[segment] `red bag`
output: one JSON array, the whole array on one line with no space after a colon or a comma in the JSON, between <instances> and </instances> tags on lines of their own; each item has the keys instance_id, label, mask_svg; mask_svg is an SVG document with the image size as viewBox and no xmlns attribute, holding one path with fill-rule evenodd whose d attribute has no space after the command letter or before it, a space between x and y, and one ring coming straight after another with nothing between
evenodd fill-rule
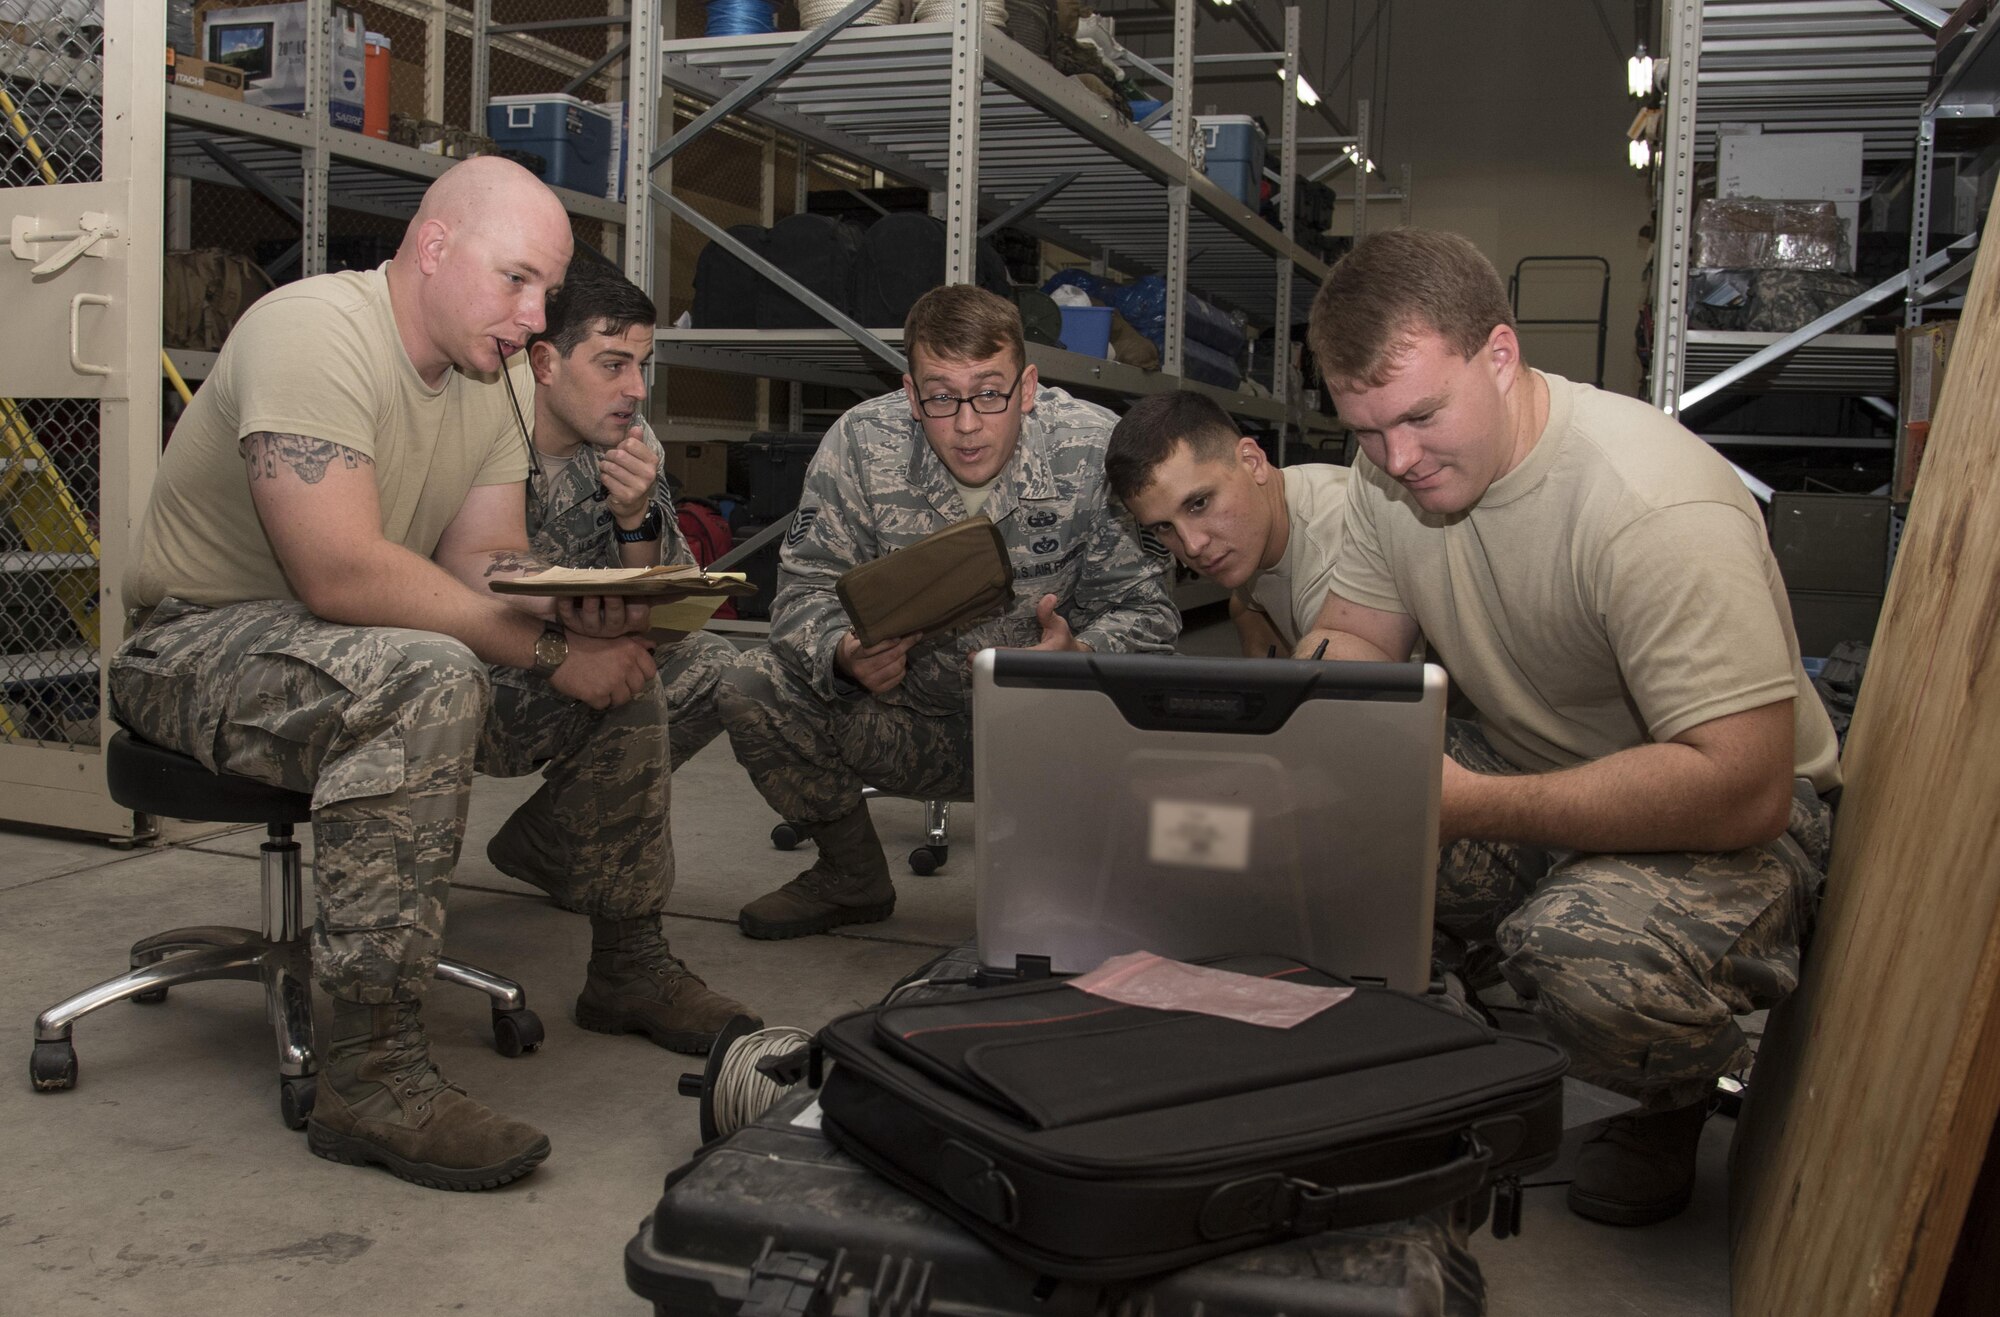
<instances>
[{"instance_id":1,"label":"red bag","mask_svg":"<svg viewBox=\"0 0 2000 1317\"><path fill-rule=\"evenodd\" d=\"M734 548L734 537L728 523L714 503L696 497L684 496L676 504L677 520L680 531L688 543L698 565L706 567ZM716 617L733 618L737 616L733 600L725 600L715 613Z\"/></svg>"}]
</instances>

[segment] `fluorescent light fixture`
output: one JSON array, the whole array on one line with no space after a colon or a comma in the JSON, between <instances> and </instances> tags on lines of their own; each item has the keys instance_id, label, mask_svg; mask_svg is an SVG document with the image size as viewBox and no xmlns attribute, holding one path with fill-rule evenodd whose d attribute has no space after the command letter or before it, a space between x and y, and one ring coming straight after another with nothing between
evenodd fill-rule
<instances>
[{"instance_id":1,"label":"fluorescent light fixture","mask_svg":"<svg viewBox=\"0 0 2000 1317\"><path fill-rule=\"evenodd\" d=\"M1364 174L1376 172L1377 167L1373 161L1364 157L1356 147L1351 144L1343 148L1343 155Z\"/></svg>"},{"instance_id":2,"label":"fluorescent light fixture","mask_svg":"<svg viewBox=\"0 0 2000 1317\"><path fill-rule=\"evenodd\" d=\"M1302 73L1298 76L1296 94L1298 101L1308 107L1317 106L1320 100L1318 93L1312 88ZM1277 76L1280 82L1285 81L1285 71L1282 67L1277 70Z\"/></svg>"},{"instance_id":3,"label":"fluorescent light fixture","mask_svg":"<svg viewBox=\"0 0 2000 1317\"><path fill-rule=\"evenodd\" d=\"M1655 69L1655 60L1647 54L1645 47L1641 43L1636 54L1628 60L1628 90L1631 97L1642 98L1650 95L1654 89Z\"/></svg>"},{"instance_id":4,"label":"fluorescent light fixture","mask_svg":"<svg viewBox=\"0 0 2000 1317\"><path fill-rule=\"evenodd\" d=\"M1648 141L1643 137L1633 139L1628 145L1628 161L1633 168L1643 170L1649 167L1652 159L1652 150Z\"/></svg>"}]
</instances>

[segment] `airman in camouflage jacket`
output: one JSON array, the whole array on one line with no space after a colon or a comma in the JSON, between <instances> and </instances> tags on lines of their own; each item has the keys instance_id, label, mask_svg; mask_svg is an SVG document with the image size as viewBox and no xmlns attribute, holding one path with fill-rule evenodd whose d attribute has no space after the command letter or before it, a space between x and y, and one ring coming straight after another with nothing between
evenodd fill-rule
<instances>
[{"instance_id":1,"label":"airman in camouflage jacket","mask_svg":"<svg viewBox=\"0 0 2000 1317\"><path fill-rule=\"evenodd\" d=\"M1077 640L1099 651L1171 652L1180 622L1168 592L1164 552L1150 552L1109 499L1103 476L1103 453L1115 418L1104 409L1044 385L1023 421L1017 452L994 482L984 511L999 530L1015 569L1015 599L1008 611L943 635L927 636L910 652L903 682L876 698L933 716L964 713L970 700L969 656L984 647L1031 647L1042 638L1035 611L1042 595L1052 593ZM928 444L903 392L896 391L851 408L829 432L808 470L798 515L782 550L779 588L773 605L772 649L826 701L860 694L834 667L834 649L851 626L835 593L836 578L851 567L882 557L968 516L950 473Z\"/></svg>"},{"instance_id":2,"label":"airman in camouflage jacket","mask_svg":"<svg viewBox=\"0 0 2000 1317\"><path fill-rule=\"evenodd\" d=\"M598 450L587 442L558 471L530 477L527 522L533 553L552 564L580 568L614 568L624 565L605 486L600 475ZM715 685L722 672L736 660L736 649L722 636L698 631L673 644L658 646L654 655L667 697L672 768L677 769L718 734L722 726L714 704ZM691 547L680 531L665 469L663 446L648 426L643 432L659 471L651 501L661 515L660 564L695 563ZM493 676L499 684L526 679L528 674L496 669ZM545 469L558 465L545 456L541 460Z\"/></svg>"}]
</instances>

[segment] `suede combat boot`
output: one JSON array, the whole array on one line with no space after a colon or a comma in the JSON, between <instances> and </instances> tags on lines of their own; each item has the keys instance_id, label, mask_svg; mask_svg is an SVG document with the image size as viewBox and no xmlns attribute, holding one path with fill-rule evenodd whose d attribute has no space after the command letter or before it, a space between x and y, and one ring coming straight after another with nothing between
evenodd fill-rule
<instances>
[{"instance_id":1,"label":"suede combat boot","mask_svg":"<svg viewBox=\"0 0 2000 1317\"><path fill-rule=\"evenodd\" d=\"M560 908L576 911L569 878L570 866L560 832L554 822L547 783L516 809L488 842L486 853L490 862L502 873L545 891Z\"/></svg>"},{"instance_id":2,"label":"suede combat boot","mask_svg":"<svg viewBox=\"0 0 2000 1317\"><path fill-rule=\"evenodd\" d=\"M1680 1213L1689 1203L1695 1178L1697 1150L1708 1107L1707 1101L1664 1112L1636 1112L1614 1118L1581 1149L1567 1198L1571 1210L1585 1218L1607 1224L1637 1226L1664 1221Z\"/></svg>"},{"instance_id":3,"label":"suede combat boot","mask_svg":"<svg viewBox=\"0 0 2000 1317\"><path fill-rule=\"evenodd\" d=\"M331 1048L308 1123L308 1147L319 1157L355 1165L380 1164L401 1178L437 1189L474 1190L497 1188L534 1170L551 1152L548 1138L532 1126L496 1113L445 1080L429 1057L427 1040L415 1001L370 1006L335 998Z\"/></svg>"},{"instance_id":4,"label":"suede combat boot","mask_svg":"<svg viewBox=\"0 0 2000 1317\"><path fill-rule=\"evenodd\" d=\"M584 988L576 1004L576 1022L583 1028L602 1033L640 1032L662 1047L681 1053L707 1053L717 1034L734 1016L746 1016L755 1028L762 1028L761 1018L740 1003L713 991L681 961L671 954L657 915L621 920L592 917L592 951Z\"/></svg>"},{"instance_id":5,"label":"suede combat boot","mask_svg":"<svg viewBox=\"0 0 2000 1317\"><path fill-rule=\"evenodd\" d=\"M822 932L841 925L877 922L889 918L895 907L895 892L884 853L865 803L840 820L806 826L820 853L815 864L790 882L744 906L739 914L739 929L747 936L760 939L782 939Z\"/></svg>"}]
</instances>

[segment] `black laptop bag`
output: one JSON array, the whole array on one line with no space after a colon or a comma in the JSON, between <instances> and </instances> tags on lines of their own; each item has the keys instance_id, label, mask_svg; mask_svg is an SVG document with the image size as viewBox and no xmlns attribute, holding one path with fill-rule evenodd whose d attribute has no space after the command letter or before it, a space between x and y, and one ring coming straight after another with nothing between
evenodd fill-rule
<instances>
[{"instance_id":1,"label":"black laptop bag","mask_svg":"<svg viewBox=\"0 0 2000 1317\"><path fill-rule=\"evenodd\" d=\"M1127 1007L1051 979L852 1013L828 1024L818 1041L835 1063L820 1093L827 1135L848 1154L957 1220L1000 1253L1050 1276L1096 1280L1139 1277L1281 1238L1407 1217L1482 1193L1499 1181L1518 1205L1518 1176L1552 1162L1560 1144L1563 1053L1550 1043L1506 1035L1406 994L1373 986L1287 1030L1200 1014ZM1343 981L1285 958L1240 955L1207 962L1216 968L1328 987ZM1496 1234L1508 1228L1505 1209L1495 1212Z\"/></svg>"}]
</instances>

